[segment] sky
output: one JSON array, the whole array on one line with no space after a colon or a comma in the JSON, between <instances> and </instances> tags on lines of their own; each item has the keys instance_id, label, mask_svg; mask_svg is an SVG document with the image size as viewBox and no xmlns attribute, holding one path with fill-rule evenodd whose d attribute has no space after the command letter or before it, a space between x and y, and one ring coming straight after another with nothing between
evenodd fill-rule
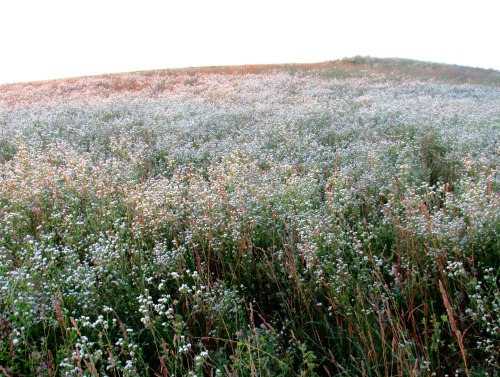
<instances>
[{"instance_id":1,"label":"sky","mask_svg":"<svg viewBox=\"0 0 500 377\"><path fill-rule=\"evenodd\" d=\"M500 4L499 0L328 0L139 0L0 0L0 83L21 82L109 73L168 68L225 65L321 62L355 56L396 57L493 69L500 70L499 24Z\"/></svg>"}]
</instances>

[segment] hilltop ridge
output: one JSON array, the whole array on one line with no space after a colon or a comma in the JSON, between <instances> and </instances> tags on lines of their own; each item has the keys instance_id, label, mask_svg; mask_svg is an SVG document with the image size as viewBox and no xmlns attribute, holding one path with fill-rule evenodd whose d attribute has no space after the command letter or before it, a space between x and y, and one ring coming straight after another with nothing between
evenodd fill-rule
<instances>
[{"instance_id":1,"label":"hilltop ridge","mask_svg":"<svg viewBox=\"0 0 500 377\"><path fill-rule=\"evenodd\" d=\"M477 85L494 88L500 87L500 72L495 70L425 62L415 60L391 58L387 59L357 56L340 60L315 63L308 63L225 66L190 67L186 68L151 70L56 79L52 80L0 85L0 105L8 108L32 106L49 102L53 104L70 100L83 100L96 97L103 98L119 95L139 97L147 97L172 94L190 87L199 86L202 82L201 78L210 76L241 77L245 75L254 75L263 77L272 75L285 74L296 77L314 77L327 80L337 80L358 79L397 85L407 81L453 85Z\"/></svg>"},{"instance_id":2,"label":"hilltop ridge","mask_svg":"<svg viewBox=\"0 0 500 377\"><path fill-rule=\"evenodd\" d=\"M261 64L254 64L219 66L208 66L144 70L116 73L106 73L98 75L89 75L48 80L34 81L22 83L12 83L0 84L0 90L13 87L19 89L27 86L66 82L70 83L85 79L107 79L116 80L131 76L140 77L156 76L208 74L257 74L272 73L278 71L286 71L293 74L306 74L317 73L321 75L334 77L371 76L375 74L384 74L394 78L409 76L423 80L435 79L453 83L465 83L500 86L500 71L489 69L422 61L418 60L398 58L381 58L365 56L355 56L336 60L313 63Z\"/></svg>"}]
</instances>

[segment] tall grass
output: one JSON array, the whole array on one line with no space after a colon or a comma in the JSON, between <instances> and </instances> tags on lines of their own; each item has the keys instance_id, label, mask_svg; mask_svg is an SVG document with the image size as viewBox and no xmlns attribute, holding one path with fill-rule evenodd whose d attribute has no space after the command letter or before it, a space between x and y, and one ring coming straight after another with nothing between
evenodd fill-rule
<instances>
[{"instance_id":1,"label":"tall grass","mask_svg":"<svg viewBox=\"0 0 500 377\"><path fill-rule=\"evenodd\" d=\"M500 256L499 91L497 86L437 82L401 71L401 76L365 67L356 74L352 67L360 62L342 62L332 75L331 66L286 67L190 72L157 72L0 87L0 170L0 373L6 376L127 376L146 375L169 376L353 376L493 376L499 374L500 306L499 273Z\"/></svg>"}]
</instances>

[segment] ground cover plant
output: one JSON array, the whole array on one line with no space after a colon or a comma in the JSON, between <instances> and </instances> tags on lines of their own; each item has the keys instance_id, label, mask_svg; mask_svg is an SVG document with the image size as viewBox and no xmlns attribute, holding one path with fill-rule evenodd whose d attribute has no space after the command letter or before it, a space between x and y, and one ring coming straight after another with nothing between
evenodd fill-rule
<instances>
[{"instance_id":1,"label":"ground cover plant","mask_svg":"<svg viewBox=\"0 0 500 377\"><path fill-rule=\"evenodd\" d=\"M500 76L499 72L398 60L358 58L312 65L222 67L144 72L0 86L0 375L9 376L491 376L500 375L500 292L499 288L500 234Z\"/></svg>"}]
</instances>

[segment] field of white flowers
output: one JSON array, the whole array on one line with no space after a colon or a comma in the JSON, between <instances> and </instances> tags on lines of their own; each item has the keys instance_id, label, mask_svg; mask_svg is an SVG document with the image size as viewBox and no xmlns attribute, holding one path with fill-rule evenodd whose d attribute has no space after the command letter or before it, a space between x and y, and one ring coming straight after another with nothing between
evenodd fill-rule
<instances>
[{"instance_id":1,"label":"field of white flowers","mask_svg":"<svg viewBox=\"0 0 500 377\"><path fill-rule=\"evenodd\" d=\"M411 62L360 58L307 66L242 67L144 72L0 86L0 375L9 376L448 376L497 376L500 369L500 73Z\"/></svg>"}]
</instances>

